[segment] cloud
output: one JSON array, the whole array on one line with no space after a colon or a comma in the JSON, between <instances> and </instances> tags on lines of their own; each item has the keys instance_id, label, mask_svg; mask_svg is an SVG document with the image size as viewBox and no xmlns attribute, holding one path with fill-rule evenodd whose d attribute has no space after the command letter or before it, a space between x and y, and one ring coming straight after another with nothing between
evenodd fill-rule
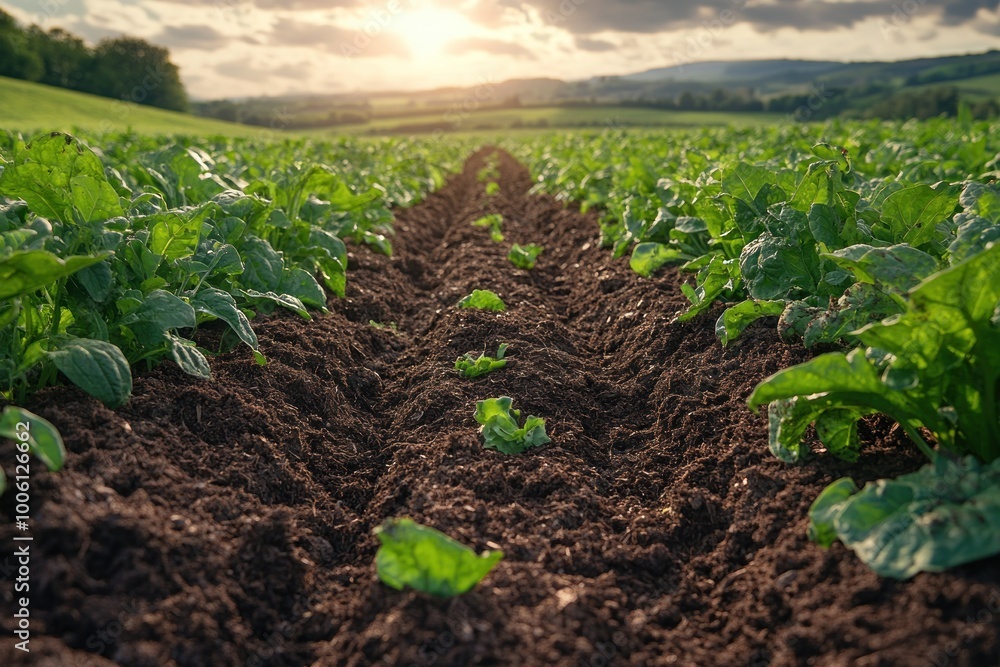
<instances>
[{"instance_id":1,"label":"cloud","mask_svg":"<svg viewBox=\"0 0 1000 667\"><path fill-rule=\"evenodd\" d=\"M473 38L468 38L451 41L446 48L446 52L455 55L461 55L473 52L480 52L498 55L504 55L524 59L537 60L537 56L524 46L511 42L495 39Z\"/></svg>"},{"instance_id":2,"label":"cloud","mask_svg":"<svg viewBox=\"0 0 1000 667\"><path fill-rule=\"evenodd\" d=\"M399 36L389 31L371 35L361 31L349 30L328 24L308 23L288 18L280 18L273 26L266 43L272 46L289 46L318 48L324 51L348 57L372 57L395 56L404 58L409 56L409 51Z\"/></svg>"},{"instance_id":3,"label":"cloud","mask_svg":"<svg viewBox=\"0 0 1000 667\"><path fill-rule=\"evenodd\" d=\"M966 23L976 18L976 16L980 9L991 11L996 11L1000 4L1000 0L954 0L943 4L943 22L947 25L957 25Z\"/></svg>"},{"instance_id":4,"label":"cloud","mask_svg":"<svg viewBox=\"0 0 1000 667\"><path fill-rule=\"evenodd\" d=\"M604 40L590 38L578 35L575 39L575 47L581 50L595 52L603 52L615 50L618 48L615 44Z\"/></svg>"},{"instance_id":5,"label":"cloud","mask_svg":"<svg viewBox=\"0 0 1000 667\"><path fill-rule=\"evenodd\" d=\"M204 25L182 25L178 26L168 26L150 40L155 43L163 45L173 49L186 49L212 51L223 47L231 40L210 26Z\"/></svg>"},{"instance_id":6,"label":"cloud","mask_svg":"<svg viewBox=\"0 0 1000 667\"><path fill-rule=\"evenodd\" d=\"M517 2L502 0L501 5L533 10L545 23L581 36L607 31L649 34L671 31L703 28L707 26L744 23L763 33L787 27L802 31L829 31L851 27L872 17L890 17L898 6L883 0L688 0L666 2L659 0L523 0ZM933 3L929 0L913 0L911 15L923 14L934 15L945 25L962 25L974 21L979 10L995 10L1000 4L1000 0L947 0ZM480 0L466 10L468 16L484 25L490 25L490 1ZM911 3L897 3L899 7L909 7Z\"/></svg>"},{"instance_id":7,"label":"cloud","mask_svg":"<svg viewBox=\"0 0 1000 667\"><path fill-rule=\"evenodd\" d=\"M49 2L40 2L36 0L5 0L4 4L17 8L30 15L30 21L34 23L41 23L48 19L70 16L82 16L87 12L83 0L56 0Z\"/></svg>"},{"instance_id":8,"label":"cloud","mask_svg":"<svg viewBox=\"0 0 1000 667\"><path fill-rule=\"evenodd\" d=\"M254 8L265 10L316 11L343 8L352 8L372 4L363 0L217 0L214 4L220 10L240 10ZM163 2L203 7L207 4L204 0L159 0Z\"/></svg>"}]
</instances>

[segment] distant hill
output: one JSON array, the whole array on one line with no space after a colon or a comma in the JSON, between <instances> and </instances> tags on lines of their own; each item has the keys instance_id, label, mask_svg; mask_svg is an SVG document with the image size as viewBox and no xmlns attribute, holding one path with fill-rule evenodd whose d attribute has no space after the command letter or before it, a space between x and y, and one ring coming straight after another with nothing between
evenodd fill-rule
<instances>
[{"instance_id":1,"label":"distant hill","mask_svg":"<svg viewBox=\"0 0 1000 667\"><path fill-rule=\"evenodd\" d=\"M696 81L704 83L718 83L768 79L778 77L792 77L797 78L803 75L815 76L848 66L841 62L776 59L778 60L721 61L699 62L649 70L619 77L621 79L642 83L670 81L685 82Z\"/></svg>"},{"instance_id":2,"label":"distant hill","mask_svg":"<svg viewBox=\"0 0 1000 667\"><path fill-rule=\"evenodd\" d=\"M484 111L547 107L594 107L635 106L663 110L790 114L808 108L810 121L838 115L864 115L874 113L880 117L921 117L956 113L962 100L974 105L973 113L988 117L1000 112L1000 92L995 77L1000 76L1000 50L988 53L916 59L894 62L848 62L781 59L698 62L623 74L571 81L543 78L513 80L470 87L454 87L423 91L393 91L324 95L306 95L197 103L194 110L205 115L267 127L279 113L286 128L295 129L381 125L383 120L407 120L425 127L452 126L454 118ZM822 109L811 109L809 99L822 90ZM925 101L918 98L931 88Z\"/></svg>"},{"instance_id":3,"label":"distant hill","mask_svg":"<svg viewBox=\"0 0 1000 667\"><path fill-rule=\"evenodd\" d=\"M114 130L118 131L131 129L143 133L210 135L248 135L256 130L249 127L146 106L130 105L106 98L40 84L0 77L0 129L23 132L29 136L35 132L87 130L91 131Z\"/></svg>"}]
</instances>

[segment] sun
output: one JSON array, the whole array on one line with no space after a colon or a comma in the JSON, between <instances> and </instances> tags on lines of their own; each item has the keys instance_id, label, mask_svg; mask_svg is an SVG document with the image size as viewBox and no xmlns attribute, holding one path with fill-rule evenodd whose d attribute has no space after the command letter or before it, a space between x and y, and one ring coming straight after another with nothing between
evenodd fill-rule
<instances>
[{"instance_id":1,"label":"sun","mask_svg":"<svg viewBox=\"0 0 1000 667\"><path fill-rule=\"evenodd\" d=\"M413 10L405 10L395 17L390 29L399 34L415 58L439 56L451 41L467 36L473 27L467 19L452 11L432 8Z\"/></svg>"}]
</instances>

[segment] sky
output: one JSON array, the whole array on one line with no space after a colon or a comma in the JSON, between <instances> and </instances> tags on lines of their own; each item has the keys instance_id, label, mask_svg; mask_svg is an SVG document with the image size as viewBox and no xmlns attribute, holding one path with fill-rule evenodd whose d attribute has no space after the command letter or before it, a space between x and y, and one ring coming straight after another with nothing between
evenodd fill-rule
<instances>
[{"instance_id":1,"label":"sky","mask_svg":"<svg viewBox=\"0 0 1000 667\"><path fill-rule=\"evenodd\" d=\"M426 89L449 85L478 86L515 78L547 77L569 80L628 73L701 61L788 58L853 61L882 60L977 52L1000 47L1000 0L511 0L0 0L0 6L23 22L68 29L93 43L107 36L134 35L169 48L191 96L197 99L309 93Z\"/></svg>"}]
</instances>

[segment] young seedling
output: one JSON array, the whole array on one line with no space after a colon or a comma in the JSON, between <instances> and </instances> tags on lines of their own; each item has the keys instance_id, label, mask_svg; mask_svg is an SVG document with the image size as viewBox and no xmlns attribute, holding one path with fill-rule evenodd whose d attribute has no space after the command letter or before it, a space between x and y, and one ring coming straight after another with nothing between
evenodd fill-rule
<instances>
[{"instance_id":1,"label":"young seedling","mask_svg":"<svg viewBox=\"0 0 1000 667\"><path fill-rule=\"evenodd\" d=\"M393 589L402 590L407 587L440 597L448 598L463 594L471 589L483 579L503 557L503 551L486 551L478 555L474 551L441 532L418 523L408 518L393 518L386 521L374 532L382 544L376 555L377 574L382 582Z\"/></svg>"},{"instance_id":2,"label":"young seedling","mask_svg":"<svg viewBox=\"0 0 1000 667\"><path fill-rule=\"evenodd\" d=\"M474 357L472 353L468 353L457 359L455 367L461 374L467 378L476 378L487 374L495 370L502 369L507 365L507 361L504 357L508 348L508 344L500 344L495 358L480 354L478 358Z\"/></svg>"},{"instance_id":3,"label":"young seedling","mask_svg":"<svg viewBox=\"0 0 1000 667\"><path fill-rule=\"evenodd\" d=\"M504 312L506 309L506 305L498 295L491 291L485 290L474 290L471 294L465 297L457 303L459 308L468 309L476 309L497 312Z\"/></svg>"},{"instance_id":4,"label":"young seedling","mask_svg":"<svg viewBox=\"0 0 1000 667\"><path fill-rule=\"evenodd\" d=\"M517 268L525 270L532 270L535 266L537 259L544 250L542 246L535 244L529 244L524 247L514 243L508 255L508 259Z\"/></svg>"},{"instance_id":5,"label":"young seedling","mask_svg":"<svg viewBox=\"0 0 1000 667\"><path fill-rule=\"evenodd\" d=\"M475 418L481 426L480 432L484 439L484 446L489 449L495 449L505 454L520 454L532 447L543 445L550 442L545 429L545 420L535 416L527 416L523 427L519 427L520 411L512 409L512 399L508 397L500 397L477 402Z\"/></svg>"},{"instance_id":6,"label":"young seedling","mask_svg":"<svg viewBox=\"0 0 1000 667\"><path fill-rule=\"evenodd\" d=\"M490 232L491 239L495 242L503 242L504 238L502 232L503 216L500 214L491 214L475 220L472 224L474 226L488 228Z\"/></svg>"},{"instance_id":7,"label":"young seedling","mask_svg":"<svg viewBox=\"0 0 1000 667\"><path fill-rule=\"evenodd\" d=\"M500 191L500 186L498 182L494 181L487 184L485 191L487 196L492 197L496 196Z\"/></svg>"}]
</instances>

